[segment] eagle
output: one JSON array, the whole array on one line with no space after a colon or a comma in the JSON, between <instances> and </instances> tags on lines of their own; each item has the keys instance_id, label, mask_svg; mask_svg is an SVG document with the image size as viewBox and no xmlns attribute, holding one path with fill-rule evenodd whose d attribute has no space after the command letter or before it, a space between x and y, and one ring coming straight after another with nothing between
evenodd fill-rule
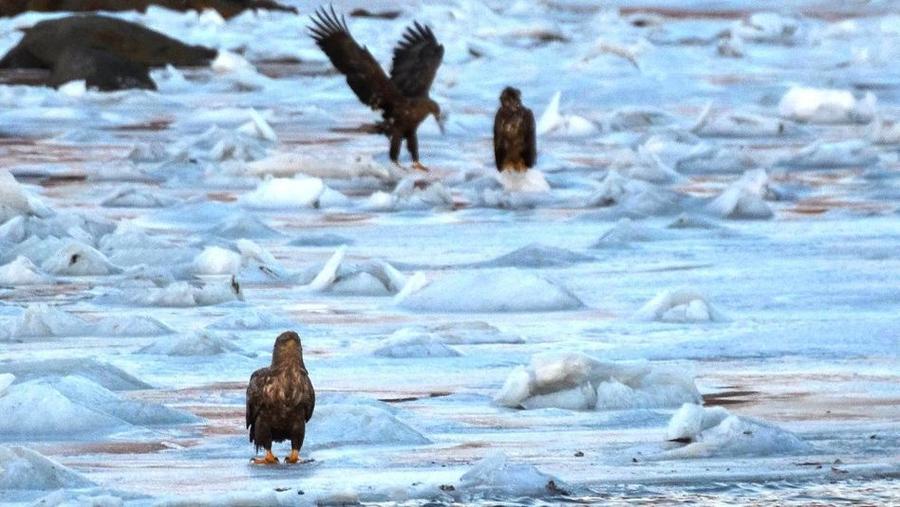
<instances>
[{"instance_id":1,"label":"eagle","mask_svg":"<svg viewBox=\"0 0 900 507\"><path fill-rule=\"evenodd\" d=\"M254 458L250 461L254 464L277 464L279 459L271 452L272 442L291 441L291 455L284 459L286 463L294 464L300 461L300 450L304 441L306 424L313 415L315 403L315 393L303 360L301 343L298 333L291 331L287 331L279 335L275 342L271 365L257 370L251 375L246 394L246 424L249 431L249 441L255 444L256 452L262 447L267 452L263 458Z\"/></svg>"},{"instance_id":2,"label":"eagle","mask_svg":"<svg viewBox=\"0 0 900 507\"><path fill-rule=\"evenodd\" d=\"M505 87L500 96L500 106L495 116L493 141L496 167L498 171L510 170L522 172L535 165L537 155L536 148L535 122L533 112L522 104L520 90L512 87Z\"/></svg>"},{"instance_id":3,"label":"eagle","mask_svg":"<svg viewBox=\"0 0 900 507\"><path fill-rule=\"evenodd\" d=\"M313 25L308 28L311 36L339 72L346 76L347 83L362 103L381 113L383 121L376 124L374 132L386 135L390 140L390 160L397 165L403 140L413 161L413 168L424 171L428 170L419 160L417 128L429 115L433 115L443 133L444 129L440 106L429 97L429 91L443 58L444 48L437 40L431 29L416 22L406 30L394 50L390 78L369 51L354 40L343 16L338 17L332 6L330 11L320 8L311 18Z\"/></svg>"}]
</instances>

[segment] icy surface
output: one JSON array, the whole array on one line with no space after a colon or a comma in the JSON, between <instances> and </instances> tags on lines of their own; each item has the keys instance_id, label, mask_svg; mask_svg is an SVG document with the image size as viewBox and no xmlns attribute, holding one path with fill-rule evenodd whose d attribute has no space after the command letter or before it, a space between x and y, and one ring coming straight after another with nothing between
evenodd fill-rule
<instances>
[{"instance_id":1,"label":"icy surface","mask_svg":"<svg viewBox=\"0 0 900 507\"><path fill-rule=\"evenodd\" d=\"M91 486L92 482L77 472L58 463L28 448L17 446L0 446L0 488L7 490L37 490L50 491L63 488L82 488Z\"/></svg>"},{"instance_id":2,"label":"icy surface","mask_svg":"<svg viewBox=\"0 0 900 507\"><path fill-rule=\"evenodd\" d=\"M74 82L59 90L14 84L23 74L0 71L0 384L0 396L60 409L57 415L18 414L23 422L61 426L63 414L97 423L77 434L6 436L75 471L97 486L70 484L58 492L0 489L2 504L243 505L445 503L551 503L674 504L687 498L712 504L895 503L900 411L897 314L900 290L891 275L900 271L900 127L900 19L892 2L611 0L334 2L338 14L359 8L397 18L346 16L352 34L389 72L392 48L413 19L431 26L446 53L430 92L446 118L445 136L430 116L418 130L420 158L429 171L413 171L405 148L394 166L384 136L362 133L380 117L360 102L302 28L318 2L284 0L301 13L248 12L227 20L212 11L183 13L160 8L111 14L220 52L211 68L154 69L159 91L96 92ZM246 379L268 363L276 335L298 330L318 400L299 467L251 467L244 415ZM495 171L490 131L503 87L516 86L539 123L537 166L522 174ZM13 47L28 27L59 14L31 13L0 20L0 52ZM695 415L681 414L671 443L667 425L684 401L724 418L709 427ZM499 452L508 458L480 470L469 491L458 480L481 460ZM546 489L548 477L569 494Z\"/></svg>"}]
</instances>

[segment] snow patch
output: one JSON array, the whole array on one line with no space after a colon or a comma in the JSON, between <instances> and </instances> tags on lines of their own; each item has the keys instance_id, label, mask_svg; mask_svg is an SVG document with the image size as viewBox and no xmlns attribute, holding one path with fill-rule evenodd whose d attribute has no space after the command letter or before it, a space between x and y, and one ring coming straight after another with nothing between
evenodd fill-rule
<instances>
[{"instance_id":1,"label":"snow patch","mask_svg":"<svg viewBox=\"0 0 900 507\"><path fill-rule=\"evenodd\" d=\"M783 96L778 106L780 116L797 121L813 123L868 123L874 118L876 99L874 95L869 92L861 99L856 99L850 91L831 89L823 89L794 86Z\"/></svg>"}]
</instances>

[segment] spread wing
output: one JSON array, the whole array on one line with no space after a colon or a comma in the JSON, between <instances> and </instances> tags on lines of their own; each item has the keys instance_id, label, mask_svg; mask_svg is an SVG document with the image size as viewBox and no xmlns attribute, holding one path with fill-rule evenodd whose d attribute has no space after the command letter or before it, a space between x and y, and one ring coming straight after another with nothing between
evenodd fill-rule
<instances>
[{"instance_id":1,"label":"spread wing","mask_svg":"<svg viewBox=\"0 0 900 507\"><path fill-rule=\"evenodd\" d=\"M525 144L524 155L524 161L527 167L533 167L536 162L537 154L535 121L533 113L530 109L524 107L524 138L523 140Z\"/></svg>"},{"instance_id":2,"label":"spread wing","mask_svg":"<svg viewBox=\"0 0 900 507\"><path fill-rule=\"evenodd\" d=\"M349 85L360 101L374 109L389 112L401 97L400 93L368 50L357 43L351 35L343 17L338 17L332 8L330 12L323 9L317 11L315 16L311 17L313 24L309 29L310 34L338 71L345 75Z\"/></svg>"},{"instance_id":3,"label":"spread wing","mask_svg":"<svg viewBox=\"0 0 900 507\"><path fill-rule=\"evenodd\" d=\"M443 57L444 53L444 47L438 43L434 34L430 28L415 22L412 26L408 27L399 43L394 50L391 73L391 80L405 97L423 97L427 96Z\"/></svg>"}]
</instances>

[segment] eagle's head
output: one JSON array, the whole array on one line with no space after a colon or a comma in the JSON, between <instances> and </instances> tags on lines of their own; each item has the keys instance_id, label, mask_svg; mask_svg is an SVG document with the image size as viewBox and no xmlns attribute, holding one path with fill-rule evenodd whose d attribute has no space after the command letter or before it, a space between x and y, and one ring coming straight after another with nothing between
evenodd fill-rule
<instances>
[{"instance_id":1,"label":"eagle's head","mask_svg":"<svg viewBox=\"0 0 900 507\"><path fill-rule=\"evenodd\" d=\"M298 364L303 367L302 348L299 335L293 331L286 331L278 336L275 342L272 361L272 365L276 367L285 364Z\"/></svg>"},{"instance_id":2,"label":"eagle's head","mask_svg":"<svg viewBox=\"0 0 900 507\"><path fill-rule=\"evenodd\" d=\"M521 105L521 93L519 89L512 87L506 87L502 92L500 96L500 101L503 107L516 107Z\"/></svg>"}]
</instances>

